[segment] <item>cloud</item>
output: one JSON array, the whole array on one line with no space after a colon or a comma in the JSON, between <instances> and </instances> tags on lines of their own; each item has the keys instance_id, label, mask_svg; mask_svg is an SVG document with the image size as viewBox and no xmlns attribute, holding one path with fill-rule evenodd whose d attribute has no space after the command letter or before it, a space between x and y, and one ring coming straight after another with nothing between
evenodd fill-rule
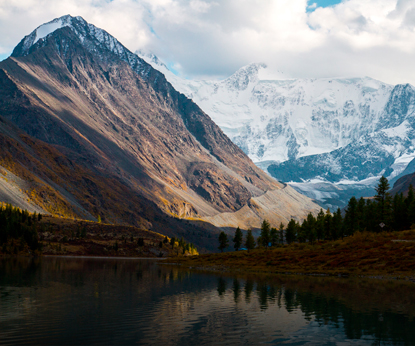
<instances>
[{"instance_id":1,"label":"cloud","mask_svg":"<svg viewBox=\"0 0 415 346\"><path fill-rule=\"evenodd\" d=\"M265 62L270 67L295 77L369 76L391 83L415 82L415 68L411 67L415 59L415 3L411 0L345 0L334 6L323 8L313 4L309 6L307 0L150 0L0 0L0 53L10 52L17 43L39 25L64 14L81 15L89 22L108 31L131 50L143 49L151 51L186 77L200 77L227 76L242 66L252 62Z\"/></svg>"}]
</instances>

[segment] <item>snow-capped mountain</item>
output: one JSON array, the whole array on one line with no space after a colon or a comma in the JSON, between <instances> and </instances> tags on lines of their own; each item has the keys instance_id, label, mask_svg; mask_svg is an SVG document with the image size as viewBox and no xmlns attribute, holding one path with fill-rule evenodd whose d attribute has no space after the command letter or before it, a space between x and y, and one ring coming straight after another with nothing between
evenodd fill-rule
<instances>
[{"instance_id":1,"label":"snow-capped mountain","mask_svg":"<svg viewBox=\"0 0 415 346\"><path fill-rule=\"evenodd\" d=\"M193 99L254 162L277 179L287 182L295 182L294 186L311 197L316 198L326 206L342 206L341 202L327 203L341 197L337 194L340 187L350 191L345 195L356 194L371 195L377 179L370 179L383 175L395 180L406 168L409 162L415 158L415 88L409 84L393 86L367 77L361 78L286 79L283 75L277 80L270 80L267 76L267 67L263 64L253 64L243 67L227 79L219 81L198 81L181 79L173 74L164 66L164 71L155 59L147 61L165 74L167 78L177 89ZM321 188L321 182L331 187L326 194L320 195L311 186ZM365 187L359 192L355 190L357 186Z\"/></svg>"},{"instance_id":2,"label":"snow-capped mountain","mask_svg":"<svg viewBox=\"0 0 415 346\"><path fill-rule=\"evenodd\" d=\"M206 249L216 250L219 228L232 233L236 227L258 230L264 218L275 224L286 223L292 218L304 219L310 211L315 214L321 209L311 200L300 194L292 188L273 179L257 167L194 102L174 89L164 76L106 32L78 17L64 16L42 25L21 40L10 57L0 63L0 176L13 175L14 179L0 179L0 201L27 202L51 214L94 219L99 215L106 222L133 225L178 237L182 236Z\"/></svg>"}]
</instances>

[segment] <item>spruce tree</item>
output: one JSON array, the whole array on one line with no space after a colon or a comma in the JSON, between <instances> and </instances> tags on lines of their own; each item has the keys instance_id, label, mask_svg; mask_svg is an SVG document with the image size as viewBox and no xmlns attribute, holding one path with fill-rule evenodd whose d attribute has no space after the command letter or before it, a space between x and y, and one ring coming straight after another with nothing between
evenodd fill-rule
<instances>
[{"instance_id":1,"label":"spruce tree","mask_svg":"<svg viewBox=\"0 0 415 346\"><path fill-rule=\"evenodd\" d=\"M227 234L222 231L219 235L219 245L218 249L220 249L222 253L224 249L228 247L229 243L228 242Z\"/></svg>"},{"instance_id":2,"label":"spruce tree","mask_svg":"<svg viewBox=\"0 0 415 346\"><path fill-rule=\"evenodd\" d=\"M282 222L281 222L279 227L280 237L279 235L279 240L281 244L284 244L284 226Z\"/></svg>"},{"instance_id":3,"label":"spruce tree","mask_svg":"<svg viewBox=\"0 0 415 346\"><path fill-rule=\"evenodd\" d=\"M262 224L261 225L261 232L260 236L261 238L261 242L264 247L268 248L270 240L270 224L267 220L263 220Z\"/></svg>"},{"instance_id":4,"label":"spruce tree","mask_svg":"<svg viewBox=\"0 0 415 346\"><path fill-rule=\"evenodd\" d=\"M319 241L324 239L324 217L325 215L323 209L320 209L320 212L318 213L315 226L317 239Z\"/></svg>"},{"instance_id":5,"label":"spruce tree","mask_svg":"<svg viewBox=\"0 0 415 346\"><path fill-rule=\"evenodd\" d=\"M287 243L290 244L296 240L297 234L297 225L295 221L296 220L291 219L287 226L286 233L286 235L285 235Z\"/></svg>"},{"instance_id":6,"label":"spruce tree","mask_svg":"<svg viewBox=\"0 0 415 346\"><path fill-rule=\"evenodd\" d=\"M234 239L233 237L234 247L235 251L238 251L242 244L243 236L242 232L239 227L236 228Z\"/></svg>"},{"instance_id":7,"label":"spruce tree","mask_svg":"<svg viewBox=\"0 0 415 346\"><path fill-rule=\"evenodd\" d=\"M271 246L276 246L279 242L279 236L278 231L275 227L271 228L270 235Z\"/></svg>"},{"instance_id":8,"label":"spruce tree","mask_svg":"<svg viewBox=\"0 0 415 346\"><path fill-rule=\"evenodd\" d=\"M326 212L326 214L324 218L324 239L328 239L331 237L332 229L333 225L332 224L333 217L331 213L329 207Z\"/></svg>"},{"instance_id":9,"label":"spruce tree","mask_svg":"<svg viewBox=\"0 0 415 346\"><path fill-rule=\"evenodd\" d=\"M309 213L307 217L307 240L311 243L313 244L316 239L316 220L312 214L313 213Z\"/></svg>"},{"instance_id":10,"label":"spruce tree","mask_svg":"<svg viewBox=\"0 0 415 346\"><path fill-rule=\"evenodd\" d=\"M356 198L353 196L349 201L348 205L346 209L345 217L344 222L345 231L346 235L352 235L357 229L357 220L358 222L357 213L357 206L358 204Z\"/></svg>"},{"instance_id":11,"label":"spruce tree","mask_svg":"<svg viewBox=\"0 0 415 346\"><path fill-rule=\"evenodd\" d=\"M252 231L249 229L248 228L247 235L245 245L245 247L249 250L247 251L254 249L256 244L255 243L254 236L253 238Z\"/></svg>"},{"instance_id":12,"label":"spruce tree","mask_svg":"<svg viewBox=\"0 0 415 346\"><path fill-rule=\"evenodd\" d=\"M375 198L378 202L379 218L379 223L383 223L387 222L387 218L388 214L387 209L387 204L389 195L386 190L389 190L389 184L387 179L383 175L379 180L378 184L375 188L376 193Z\"/></svg>"},{"instance_id":13,"label":"spruce tree","mask_svg":"<svg viewBox=\"0 0 415 346\"><path fill-rule=\"evenodd\" d=\"M340 237L343 237L342 231L343 227L342 222L342 217L340 208L339 207L335 213L334 213L332 221L331 234L331 238L332 240L336 240Z\"/></svg>"}]
</instances>

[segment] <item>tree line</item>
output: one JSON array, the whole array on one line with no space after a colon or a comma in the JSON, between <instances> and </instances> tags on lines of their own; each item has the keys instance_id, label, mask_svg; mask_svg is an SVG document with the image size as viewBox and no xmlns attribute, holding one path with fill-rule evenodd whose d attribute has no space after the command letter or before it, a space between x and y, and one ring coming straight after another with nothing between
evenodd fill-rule
<instances>
[{"instance_id":1,"label":"tree line","mask_svg":"<svg viewBox=\"0 0 415 346\"><path fill-rule=\"evenodd\" d=\"M322 208L316 217L310 213L301 224L292 218L285 227L282 222L278 228L272 227L267 220L262 220L260 236L255 240L250 229L244 242L242 232L238 227L233 238L234 248L237 252L244 245L246 249L250 250L256 247L269 247L296 242L308 242L312 244L317 241L341 239L358 231L376 232L387 231L400 231L408 229L415 223L415 198L413 188L410 184L407 196L396 194L392 197L388 192L389 186L388 180L382 176L375 188L376 194L373 198L361 198L357 200L354 196L350 199L347 206L343 212L339 208L333 213L328 209L325 213ZM230 245L226 233L221 232L219 236L219 249L222 251Z\"/></svg>"},{"instance_id":2,"label":"tree line","mask_svg":"<svg viewBox=\"0 0 415 346\"><path fill-rule=\"evenodd\" d=\"M41 246L37 230L37 223L41 220L42 216L41 214L31 214L26 210L22 210L7 203L5 207L0 206L0 245L2 248L2 252L7 252L7 245L10 241L19 240L23 247L26 243L31 251L39 250Z\"/></svg>"}]
</instances>

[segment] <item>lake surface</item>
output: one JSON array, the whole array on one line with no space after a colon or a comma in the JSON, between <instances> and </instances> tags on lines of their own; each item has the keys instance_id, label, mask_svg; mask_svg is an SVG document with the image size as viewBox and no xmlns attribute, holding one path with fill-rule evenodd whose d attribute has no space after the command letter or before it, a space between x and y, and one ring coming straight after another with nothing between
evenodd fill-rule
<instances>
[{"instance_id":1,"label":"lake surface","mask_svg":"<svg viewBox=\"0 0 415 346\"><path fill-rule=\"evenodd\" d=\"M0 344L84 345L94 344L163 345L254 345L262 344L283 345L415 345L415 284L410 282L293 276L273 277L234 276L223 274L208 274L165 265L155 260L44 257L36 259L22 258L0 259Z\"/></svg>"}]
</instances>

